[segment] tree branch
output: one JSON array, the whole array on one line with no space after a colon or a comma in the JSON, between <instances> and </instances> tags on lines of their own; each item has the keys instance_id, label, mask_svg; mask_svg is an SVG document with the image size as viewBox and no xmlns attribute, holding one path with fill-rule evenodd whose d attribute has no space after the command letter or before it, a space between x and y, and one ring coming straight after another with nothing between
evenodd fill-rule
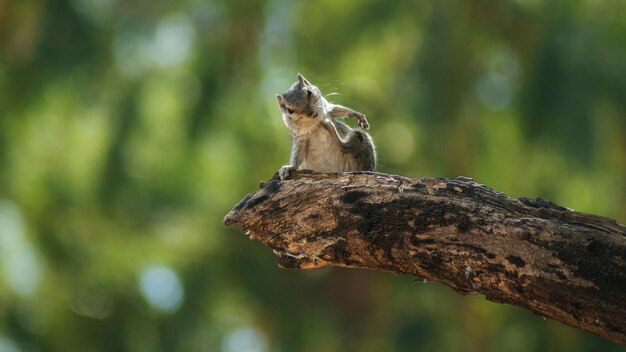
<instances>
[{"instance_id":1,"label":"tree branch","mask_svg":"<svg viewBox=\"0 0 626 352\"><path fill-rule=\"evenodd\" d=\"M246 234L270 247L277 254L280 267L307 269L330 265L353 268L363 268L409 274L424 280L438 281L461 293L480 292L492 301L513 304L579 329L592 332L626 345L626 227L608 218L577 212L541 199L514 199L467 178L448 179L438 178L411 179L399 176L367 172L328 174L298 172L293 179L285 181L272 180L262 184L259 191L248 195L225 217L224 223L247 229Z\"/></svg>"}]
</instances>

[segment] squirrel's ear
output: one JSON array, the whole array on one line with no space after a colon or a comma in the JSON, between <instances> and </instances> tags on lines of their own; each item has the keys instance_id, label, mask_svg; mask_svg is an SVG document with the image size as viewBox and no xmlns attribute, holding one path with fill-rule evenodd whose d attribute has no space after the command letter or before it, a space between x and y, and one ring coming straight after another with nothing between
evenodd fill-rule
<instances>
[{"instance_id":1,"label":"squirrel's ear","mask_svg":"<svg viewBox=\"0 0 626 352\"><path fill-rule=\"evenodd\" d=\"M281 106L285 105L285 100L283 96L279 94L276 94L276 96L279 106Z\"/></svg>"},{"instance_id":2,"label":"squirrel's ear","mask_svg":"<svg viewBox=\"0 0 626 352\"><path fill-rule=\"evenodd\" d=\"M307 86L312 84L307 80L306 79L302 74L298 73L298 80L301 84Z\"/></svg>"}]
</instances>

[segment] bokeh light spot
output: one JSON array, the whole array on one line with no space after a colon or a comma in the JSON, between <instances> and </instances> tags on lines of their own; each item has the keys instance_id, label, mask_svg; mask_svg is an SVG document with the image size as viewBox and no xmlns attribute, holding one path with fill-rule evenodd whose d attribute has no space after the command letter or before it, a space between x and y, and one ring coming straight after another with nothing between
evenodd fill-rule
<instances>
[{"instance_id":1,"label":"bokeh light spot","mask_svg":"<svg viewBox=\"0 0 626 352\"><path fill-rule=\"evenodd\" d=\"M486 69L485 73L476 83L474 89L478 100L484 105L497 110L508 108L514 99L518 89L521 74L519 60L515 52L507 46L494 46L484 51L481 60Z\"/></svg>"},{"instance_id":2,"label":"bokeh light spot","mask_svg":"<svg viewBox=\"0 0 626 352\"><path fill-rule=\"evenodd\" d=\"M21 350L13 341L1 336L0 337L0 352L20 352Z\"/></svg>"},{"instance_id":3,"label":"bokeh light spot","mask_svg":"<svg viewBox=\"0 0 626 352\"><path fill-rule=\"evenodd\" d=\"M490 72L479 80L475 87L475 90L479 100L483 104L496 109L502 109L508 107L512 100L512 89L510 79L502 74L494 72Z\"/></svg>"},{"instance_id":4,"label":"bokeh light spot","mask_svg":"<svg viewBox=\"0 0 626 352\"><path fill-rule=\"evenodd\" d=\"M95 319L103 319L109 317L113 309L113 301L110 296L99 290L95 289L82 288L76 291L73 298L70 302L70 309L80 315Z\"/></svg>"},{"instance_id":5,"label":"bokeh light spot","mask_svg":"<svg viewBox=\"0 0 626 352\"><path fill-rule=\"evenodd\" d=\"M152 46L152 53L155 61L162 67L169 67L174 66L182 62L189 56L194 34L193 28L185 18L176 16L175 17L167 18L161 21L157 27L154 40Z\"/></svg>"},{"instance_id":6,"label":"bokeh light spot","mask_svg":"<svg viewBox=\"0 0 626 352\"><path fill-rule=\"evenodd\" d=\"M39 285L41 278L41 270L36 258L33 247L26 237L23 220L18 208L14 206L12 202L0 200L0 258L4 271L4 276L9 289L14 293L21 296L27 296L33 294Z\"/></svg>"},{"instance_id":7,"label":"bokeh light spot","mask_svg":"<svg viewBox=\"0 0 626 352\"><path fill-rule=\"evenodd\" d=\"M143 270L140 275L139 285L142 294L148 303L157 310L166 313L171 313L176 311L180 306L184 298L184 290L180 279L174 270L168 267L162 266L152 266Z\"/></svg>"},{"instance_id":8,"label":"bokeh light spot","mask_svg":"<svg viewBox=\"0 0 626 352\"><path fill-rule=\"evenodd\" d=\"M257 329L250 327L244 327L231 331L225 338L222 347L222 352L263 352L268 350L265 336Z\"/></svg>"}]
</instances>

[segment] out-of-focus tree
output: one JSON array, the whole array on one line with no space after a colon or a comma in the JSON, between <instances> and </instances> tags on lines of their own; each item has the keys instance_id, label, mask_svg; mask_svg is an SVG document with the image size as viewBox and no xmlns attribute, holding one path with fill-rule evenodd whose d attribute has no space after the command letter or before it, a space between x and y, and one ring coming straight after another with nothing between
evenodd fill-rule
<instances>
[{"instance_id":1,"label":"out-of-focus tree","mask_svg":"<svg viewBox=\"0 0 626 352\"><path fill-rule=\"evenodd\" d=\"M304 0L224 1L0 0L0 351L101 351L438 350L552 350L575 351L618 350L620 346L513 308L490 303L479 297L460 297L437 284L417 285L408 278L339 270L293 272L276 269L275 259L260 246L221 224L228 209L288 160L289 136L279 117L274 94L285 90L301 71L334 100L367 113L379 151L381 171L412 176L469 176L513 196L541 196L579 210L626 220L626 33L625 4L618 1L546 2L532 0L411 2ZM416 302L410 311L403 304Z\"/></svg>"}]
</instances>

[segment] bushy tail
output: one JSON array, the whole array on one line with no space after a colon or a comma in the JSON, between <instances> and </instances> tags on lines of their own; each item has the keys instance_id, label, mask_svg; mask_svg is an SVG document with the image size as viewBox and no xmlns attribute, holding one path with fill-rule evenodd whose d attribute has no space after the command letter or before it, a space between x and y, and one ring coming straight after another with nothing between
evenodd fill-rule
<instances>
[{"instance_id":1,"label":"bushy tail","mask_svg":"<svg viewBox=\"0 0 626 352\"><path fill-rule=\"evenodd\" d=\"M334 119L330 119L331 124L339 138L339 143L341 148L344 153L352 154L356 161L356 166L354 171L374 171L376 167L376 150L371 136L366 132L358 128L353 129L341 122Z\"/></svg>"},{"instance_id":2,"label":"bushy tail","mask_svg":"<svg viewBox=\"0 0 626 352\"><path fill-rule=\"evenodd\" d=\"M362 130L356 129L352 131L354 132L354 137L360 141L360 147L358 151L355 155L359 171L374 171L376 168L376 152L374 144L372 139L370 135L366 132Z\"/></svg>"}]
</instances>

